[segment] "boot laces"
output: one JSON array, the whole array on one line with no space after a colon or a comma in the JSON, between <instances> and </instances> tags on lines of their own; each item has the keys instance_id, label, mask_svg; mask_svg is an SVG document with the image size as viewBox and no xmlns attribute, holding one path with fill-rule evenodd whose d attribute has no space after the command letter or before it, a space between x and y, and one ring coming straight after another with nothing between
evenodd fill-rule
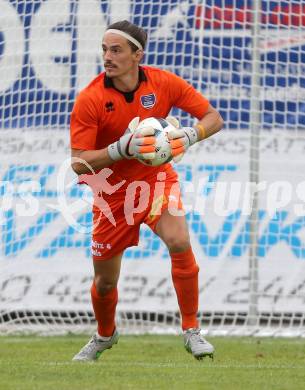
<instances>
[{"instance_id":1,"label":"boot laces","mask_svg":"<svg viewBox=\"0 0 305 390\"><path fill-rule=\"evenodd\" d=\"M190 339L191 339L202 344L205 344L206 342L206 341L202 336L200 332L202 330L198 329L192 329L191 332Z\"/></svg>"}]
</instances>

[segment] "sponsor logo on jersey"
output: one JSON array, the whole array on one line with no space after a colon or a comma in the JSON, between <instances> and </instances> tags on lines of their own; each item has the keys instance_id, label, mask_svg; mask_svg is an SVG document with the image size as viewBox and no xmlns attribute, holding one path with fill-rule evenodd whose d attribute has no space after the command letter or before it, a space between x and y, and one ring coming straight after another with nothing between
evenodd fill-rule
<instances>
[{"instance_id":1,"label":"sponsor logo on jersey","mask_svg":"<svg viewBox=\"0 0 305 390\"><path fill-rule=\"evenodd\" d=\"M149 109L153 107L155 105L156 101L156 95L153 93L151 93L147 95L142 95L140 98L141 104L144 108Z\"/></svg>"}]
</instances>

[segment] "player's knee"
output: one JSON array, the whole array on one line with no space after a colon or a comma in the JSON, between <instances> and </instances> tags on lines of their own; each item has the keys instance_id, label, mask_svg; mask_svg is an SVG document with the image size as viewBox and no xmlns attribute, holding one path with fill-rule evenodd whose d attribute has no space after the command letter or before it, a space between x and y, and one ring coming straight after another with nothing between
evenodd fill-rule
<instances>
[{"instance_id":1,"label":"player's knee","mask_svg":"<svg viewBox=\"0 0 305 390\"><path fill-rule=\"evenodd\" d=\"M95 282L96 290L99 296L103 296L107 295L107 293L114 289L117 285L117 281L110 279L99 277L95 277Z\"/></svg>"},{"instance_id":2,"label":"player's knee","mask_svg":"<svg viewBox=\"0 0 305 390\"><path fill-rule=\"evenodd\" d=\"M179 252L183 252L187 250L190 246L190 241L189 236L185 235L186 236L182 236L176 235L178 236L171 236L167 237L166 242L165 242L170 252L174 252L172 253Z\"/></svg>"}]
</instances>

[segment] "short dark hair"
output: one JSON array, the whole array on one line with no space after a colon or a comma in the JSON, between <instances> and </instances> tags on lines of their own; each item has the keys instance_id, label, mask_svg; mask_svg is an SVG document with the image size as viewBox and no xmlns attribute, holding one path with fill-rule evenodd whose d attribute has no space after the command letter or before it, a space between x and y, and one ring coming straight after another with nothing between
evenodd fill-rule
<instances>
[{"instance_id":1,"label":"short dark hair","mask_svg":"<svg viewBox=\"0 0 305 390\"><path fill-rule=\"evenodd\" d=\"M128 34L138 41L142 46L144 50L146 45L147 39L147 34L144 29L141 28L134 24L133 24L126 20L122 20L124 21L119 21L112 24L108 26L106 31L109 29L116 29L124 32ZM134 44L130 41L128 39L128 44L129 44L133 51L137 51L139 48Z\"/></svg>"}]
</instances>

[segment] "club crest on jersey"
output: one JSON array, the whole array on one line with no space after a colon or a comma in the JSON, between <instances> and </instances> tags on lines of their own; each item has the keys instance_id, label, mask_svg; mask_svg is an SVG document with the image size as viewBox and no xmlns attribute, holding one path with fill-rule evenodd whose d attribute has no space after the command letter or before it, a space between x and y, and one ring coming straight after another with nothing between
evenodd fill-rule
<instances>
[{"instance_id":1,"label":"club crest on jersey","mask_svg":"<svg viewBox=\"0 0 305 390\"><path fill-rule=\"evenodd\" d=\"M156 101L156 97L154 93L149 93L151 94L141 96L140 98L142 106L147 109L149 109L153 107L155 105Z\"/></svg>"}]
</instances>

